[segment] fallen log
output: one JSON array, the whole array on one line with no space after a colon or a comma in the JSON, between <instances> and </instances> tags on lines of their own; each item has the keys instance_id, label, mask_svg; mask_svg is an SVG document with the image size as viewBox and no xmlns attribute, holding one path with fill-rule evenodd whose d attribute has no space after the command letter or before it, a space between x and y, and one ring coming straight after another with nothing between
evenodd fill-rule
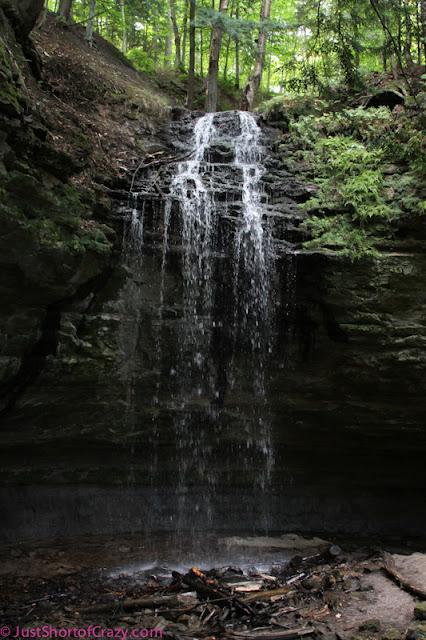
<instances>
[{"instance_id":1,"label":"fallen log","mask_svg":"<svg viewBox=\"0 0 426 640\"><path fill-rule=\"evenodd\" d=\"M176 572L172 574L174 578L178 578L187 585L194 589L201 597L206 598L210 600L225 599L232 603L235 608L239 613L252 617L257 617L256 612L243 600L235 596L228 588L224 587L214 580L208 578L194 566L188 573L183 575Z\"/></svg>"},{"instance_id":2,"label":"fallen log","mask_svg":"<svg viewBox=\"0 0 426 640\"><path fill-rule=\"evenodd\" d=\"M97 604L78 609L78 613L102 613L111 611L113 609L120 608L126 611L133 610L139 608L153 608L153 609L167 605L167 606L182 607L185 603L185 598L178 594L179 595L146 597L134 599L130 599L119 601L114 601L107 603Z\"/></svg>"},{"instance_id":3,"label":"fallen log","mask_svg":"<svg viewBox=\"0 0 426 640\"><path fill-rule=\"evenodd\" d=\"M256 601L265 600L277 596L286 595L294 591L294 586L286 586L275 589L262 591L251 593L240 600L245 603L252 601Z\"/></svg>"},{"instance_id":4,"label":"fallen log","mask_svg":"<svg viewBox=\"0 0 426 640\"><path fill-rule=\"evenodd\" d=\"M281 576L290 576L293 572L297 571L301 572L316 567L336 561L337 557L341 554L341 548L337 545L331 545L329 548L319 553L312 556L304 557L297 555L293 556L288 564L281 572Z\"/></svg>"},{"instance_id":5,"label":"fallen log","mask_svg":"<svg viewBox=\"0 0 426 640\"><path fill-rule=\"evenodd\" d=\"M311 627L305 627L297 629L278 631L258 630L243 632L234 632L236 631L227 632L227 637L236 639L255 640L289 640L311 634L315 633L315 628Z\"/></svg>"},{"instance_id":6,"label":"fallen log","mask_svg":"<svg viewBox=\"0 0 426 640\"><path fill-rule=\"evenodd\" d=\"M383 567L386 574L390 576L398 585L400 587L413 595L422 599L426 601L426 590L416 585L411 582L397 571L395 567L394 561L391 555L386 552L382 552L382 556L384 563Z\"/></svg>"}]
</instances>

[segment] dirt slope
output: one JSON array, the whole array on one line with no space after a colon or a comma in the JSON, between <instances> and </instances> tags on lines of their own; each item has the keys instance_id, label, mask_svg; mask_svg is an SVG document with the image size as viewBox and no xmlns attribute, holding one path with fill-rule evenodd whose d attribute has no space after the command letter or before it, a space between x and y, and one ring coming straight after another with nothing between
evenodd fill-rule
<instances>
[{"instance_id":1,"label":"dirt slope","mask_svg":"<svg viewBox=\"0 0 426 640\"><path fill-rule=\"evenodd\" d=\"M166 121L170 110L168 97L155 86L153 80L143 76L130 67L122 54L98 35L92 48L84 41L84 29L81 25L67 26L58 21L55 16L49 14L41 27L36 27L31 35L43 62L41 83L32 82L29 87L40 114L45 121L52 144L69 154L81 168L81 172L72 178L72 182L88 187L93 186L93 182L108 183L113 176L119 176L141 157L148 147L152 133Z\"/></svg>"}]
</instances>

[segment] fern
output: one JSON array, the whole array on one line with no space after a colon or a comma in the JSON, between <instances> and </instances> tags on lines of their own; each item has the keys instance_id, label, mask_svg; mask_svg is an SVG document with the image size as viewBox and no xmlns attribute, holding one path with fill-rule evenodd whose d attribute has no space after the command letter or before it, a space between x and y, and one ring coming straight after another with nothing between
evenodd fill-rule
<instances>
[{"instance_id":1,"label":"fern","mask_svg":"<svg viewBox=\"0 0 426 640\"><path fill-rule=\"evenodd\" d=\"M374 246L383 235L392 236L393 230L390 223L403 216L426 213L425 188L424 178L419 169L426 166L424 151L426 144L426 134L403 117L403 128L387 108L366 110L360 107L356 109L344 109L337 113L301 114L290 126L293 144L297 148L292 157L298 162L310 164L314 182L319 186L315 196L301 206L310 218L303 223L303 228L310 233L312 239L303 244L305 248L314 249L325 248L354 258L376 255ZM402 161L410 164L409 170L394 164Z\"/></svg>"}]
</instances>

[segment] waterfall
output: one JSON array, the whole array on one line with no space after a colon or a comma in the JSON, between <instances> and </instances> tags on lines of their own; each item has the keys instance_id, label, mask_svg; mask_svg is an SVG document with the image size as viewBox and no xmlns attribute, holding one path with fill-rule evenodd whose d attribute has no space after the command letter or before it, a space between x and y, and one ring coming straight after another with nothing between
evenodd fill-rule
<instances>
[{"instance_id":1,"label":"waterfall","mask_svg":"<svg viewBox=\"0 0 426 640\"><path fill-rule=\"evenodd\" d=\"M161 223L151 223L150 233L155 242L159 272L157 318L153 323L155 354L152 365L158 376L152 400L151 478L161 477L162 470L156 467L165 422L172 423L175 444L174 471L175 499L169 507L171 526L178 530L210 527L214 521L218 487L233 483L234 476L254 498L245 508L249 520L256 501L255 525L267 527L268 521L266 493L270 484L274 458L268 408L265 366L271 347L271 325L274 255L272 247L270 221L265 213L266 200L262 180L264 174L262 136L253 114L235 111L201 116L193 126L184 160L173 165L160 187L166 195ZM133 250L144 247L143 236L149 224L132 209L130 222ZM179 281L180 299L170 306L167 288L171 273ZM165 346L171 335L175 336L174 346Z\"/></svg>"},{"instance_id":2,"label":"waterfall","mask_svg":"<svg viewBox=\"0 0 426 640\"><path fill-rule=\"evenodd\" d=\"M212 451L211 439L205 430L213 429L223 434L222 416L215 401L223 394L219 406L223 404L226 391L220 390L220 376L215 373L212 345L215 335L228 334L232 344L225 368L225 386L231 386L238 360L244 355L247 381L253 395L252 414L244 426L244 441L236 452L243 467L259 466L258 457L262 460L254 481L263 492L272 472L273 456L270 429L265 410L266 400L264 365L270 342L269 319L270 305L272 253L268 230L264 224L262 202L263 149L261 143L261 132L252 114L239 112L232 115L235 127L230 133L223 131L221 114L208 114L197 120L191 142L190 159L179 164L170 187L170 197L177 201L181 219L182 236L183 320L181 331L179 370L183 410L175 422L179 457L178 492L180 496L179 523L183 528L189 509L186 496L187 486L195 481L207 484L201 505L195 505L207 520L212 518L212 496L217 480L214 465L210 463ZM223 214L229 213L218 197L217 180L221 170L226 177L227 171L238 176L237 204L240 210L233 218L233 228L228 237L228 245L224 249L232 271L221 275L232 280L232 299L228 304L228 318L218 307L227 303L221 297L215 277L217 269L218 236ZM226 143L230 151L225 157L226 162L216 162L215 149ZM204 417L200 420L200 406L204 406Z\"/></svg>"},{"instance_id":3,"label":"waterfall","mask_svg":"<svg viewBox=\"0 0 426 640\"><path fill-rule=\"evenodd\" d=\"M186 369L184 375L197 378L205 366L208 319L211 313L213 291L212 286L212 242L214 231L214 202L212 192L204 182L202 175L208 148L216 132L214 124L214 114L207 114L196 123L191 144L191 159L178 164L177 171L170 188L170 196L178 201L182 224L183 263L182 270L184 297L183 304L184 324L181 366ZM198 387L195 393L199 393Z\"/></svg>"}]
</instances>

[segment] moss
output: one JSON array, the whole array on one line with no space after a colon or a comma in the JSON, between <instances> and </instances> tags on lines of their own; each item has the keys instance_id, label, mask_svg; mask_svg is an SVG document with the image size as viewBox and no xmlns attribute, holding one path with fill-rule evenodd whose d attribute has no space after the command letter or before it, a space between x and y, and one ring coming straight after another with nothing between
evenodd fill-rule
<instances>
[{"instance_id":1,"label":"moss","mask_svg":"<svg viewBox=\"0 0 426 640\"><path fill-rule=\"evenodd\" d=\"M88 139L86 135L85 135L80 131L76 129L77 130L74 130L72 134L74 142L74 143L77 147L79 149L85 152L90 152L90 144Z\"/></svg>"},{"instance_id":2,"label":"moss","mask_svg":"<svg viewBox=\"0 0 426 640\"><path fill-rule=\"evenodd\" d=\"M0 87L0 110L4 111L8 115L20 115L23 110L23 104L25 104L25 100L24 97L14 86L7 82L4 82Z\"/></svg>"},{"instance_id":3,"label":"moss","mask_svg":"<svg viewBox=\"0 0 426 640\"><path fill-rule=\"evenodd\" d=\"M402 633L399 631L395 629L388 629L383 634L382 633L381 640L401 640L402 638Z\"/></svg>"},{"instance_id":4,"label":"moss","mask_svg":"<svg viewBox=\"0 0 426 640\"><path fill-rule=\"evenodd\" d=\"M92 250L98 253L108 253L111 247L111 244L108 240L103 232L99 230L91 230L86 232L79 238L79 242L81 246L88 250Z\"/></svg>"},{"instance_id":5,"label":"moss","mask_svg":"<svg viewBox=\"0 0 426 640\"><path fill-rule=\"evenodd\" d=\"M3 77L0 84L0 110L5 111L7 115L20 115L27 103L27 99L23 94L15 85L12 81L12 64L6 52L2 41L0 39L0 69L4 72L1 74Z\"/></svg>"},{"instance_id":6,"label":"moss","mask_svg":"<svg viewBox=\"0 0 426 640\"><path fill-rule=\"evenodd\" d=\"M291 163L295 171L299 170L304 180L309 179L316 183L315 195L300 206L307 216L301 227L311 237L302 245L306 250L329 251L355 259L367 256L373 258L378 256L378 247L385 248L394 243L399 222L426 213L426 183L418 172L424 137L411 123L404 134L399 133L399 125L386 108L370 110L358 108L324 112L326 103L307 98L288 101L278 98L263 106L267 118L270 114L272 124L279 118L291 116L290 129L285 145L280 144L278 150L287 166ZM416 149L411 167L401 165L408 158L404 150L394 154L394 137L403 140L407 138ZM320 105L322 113L317 112Z\"/></svg>"},{"instance_id":7,"label":"moss","mask_svg":"<svg viewBox=\"0 0 426 640\"><path fill-rule=\"evenodd\" d=\"M91 211L89 207L83 203L77 191L68 185L57 185L54 190L49 190L33 176L19 172L15 172L10 175L0 199L8 216L15 218L17 223L34 237L41 246L63 249L73 254L82 254L89 250L102 255L109 254L115 239L115 234L114 230L89 218Z\"/></svg>"},{"instance_id":8,"label":"moss","mask_svg":"<svg viewBox=\"0 0 426 640\"><path fill-rule=\"evenodd\" d=\"M349 334L370 335L375 336L388 334L388 330L384 327L376 325L356 324L347 324L341 323L340 325L343 330Z\"/></svg>"}]
</instances>

